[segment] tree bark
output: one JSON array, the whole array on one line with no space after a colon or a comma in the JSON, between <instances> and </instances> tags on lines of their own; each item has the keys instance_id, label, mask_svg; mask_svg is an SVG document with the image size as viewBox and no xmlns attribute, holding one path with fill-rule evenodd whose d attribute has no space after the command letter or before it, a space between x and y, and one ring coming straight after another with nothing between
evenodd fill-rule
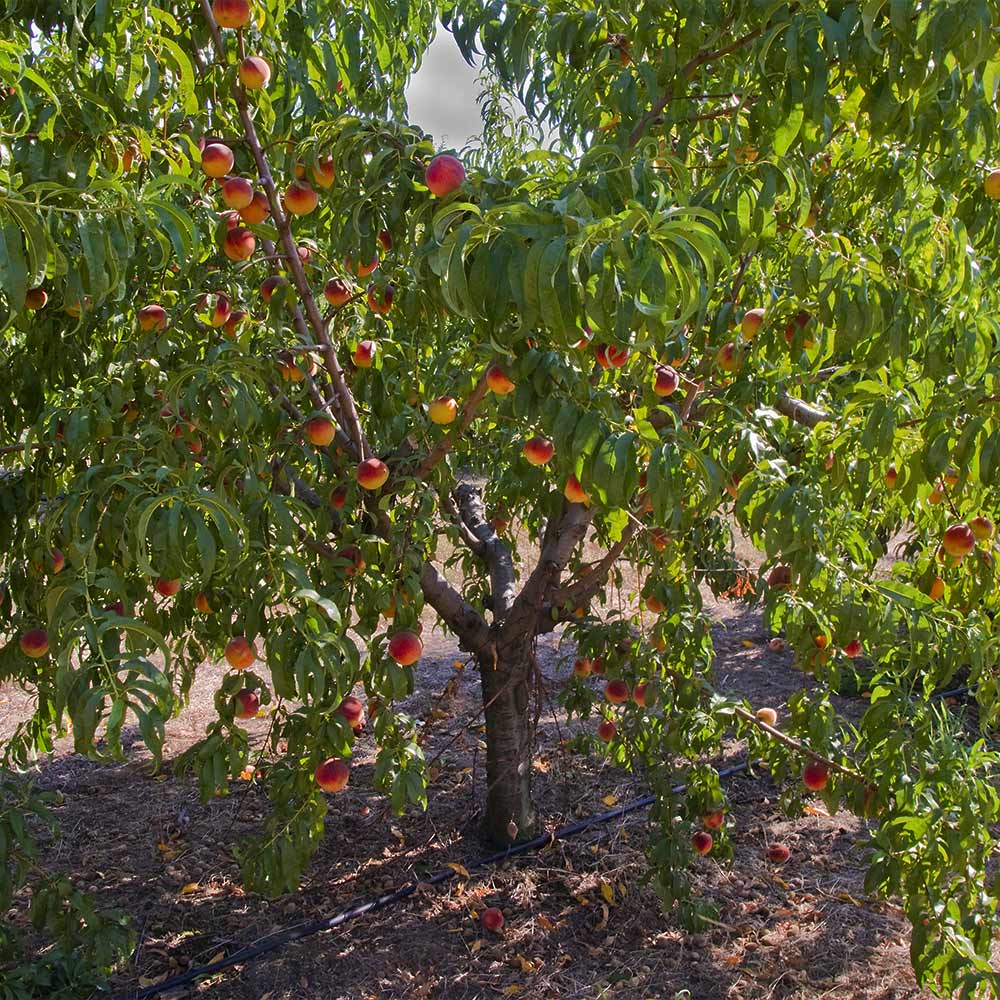
<instances>
[{"instance_id":1,"label":"tree bark","mask_svg":"<svg viewBox=\"0 0 1000 1000\"><path fill-rule=\"evenodd\" d=\"M533 750L532 718L529 711L531 666L529 644L504 651L505 657L495 660L488 655L479 659L486 729L487 759L487 787L484 832L497 845L503 847L532 836L535 831L535 817L532 804L531 785Z\"/></svg>"}]
</instances>

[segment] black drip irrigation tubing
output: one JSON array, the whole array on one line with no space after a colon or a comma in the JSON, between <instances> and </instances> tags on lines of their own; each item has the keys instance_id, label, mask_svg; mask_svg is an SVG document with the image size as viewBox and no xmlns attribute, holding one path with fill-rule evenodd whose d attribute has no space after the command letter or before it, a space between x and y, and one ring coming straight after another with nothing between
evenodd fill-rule
<instances>
[{"instance_id":1,"label":"black drip irrigation tubing","mask_svg":"<svg viewBox=\"0 0 1000 1000\"><path fill-rule=\"evenodd\" d=\"M270 935L223 958L203 966L197 967L150 986L120 994L111 1000L148 1000L168 990L175 989L238 964L244 964L288 944L340 926L366 915L396 904L412 895L422 886L436 886L455 878L459 872L451 868L446 868L425 879L411 881L397 889L332 916L302 923ZM655 795L647 794L628 803L601 814L573 823L482 858L468 865L467 872L502 863L507 859L535 851L555 842L572 837L594 826L609 822L647 807L655 801ZM929 700L941 700L950 697L959 697L974 692L976 685L960 687L931 695ZM746 760L718 771L719 778L727 778L747 770L751 763ZM678 784L671 789L673 794L683 794L687 784Z\"/></svg>"},{"instance_id":2,"label":"black drip irrigation tubing","mask_svg":"<svg viewBox=\"0 0 1000 1000\"><path fill-rule=\"evenodd\" d=\"M221 959L146 987L120 994L112 1000L146 1000L168 990L175 989L238 964L243 964L288 944L343 925L358 918L393 905L414 894L419 887L438 885L457 877L458 871L446 867L426 879L414 880L393 891L332 916L302 923L272 934ZM655 795L647 794L609 811L566 825L522 843L479 859L466 867L470 871L498 864L507 859L535 851L555 842L572 837L593 826L609 822L647 807L655 801ZM718 771L719 778L726 778L749 769L750 761L744 761ZM681 784L672 787L672 794L682 794L688 786Z\"/></svg>"}]
</instances>

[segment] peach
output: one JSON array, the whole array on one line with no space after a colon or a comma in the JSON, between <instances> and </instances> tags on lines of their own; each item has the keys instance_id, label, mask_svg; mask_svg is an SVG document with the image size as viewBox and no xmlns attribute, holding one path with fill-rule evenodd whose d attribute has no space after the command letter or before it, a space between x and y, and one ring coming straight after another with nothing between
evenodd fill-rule
<instances>
[{"instance_id":1,"label":"peach","mask_svg":"<svg viewBox=\"0 0 1000 1000\"><path fill-rule=\"evenodd\" d=\"M975 538L980 541L986 541L991 540L995 532L995 527L991 520L981 515L967 523Z\"/></svg>"},{"instance_id":2,"label":"peach","mask_svg":"<svg viewBox=\"0 0 1000 1000\"><path fill-rule=\"evenodd\" d=\"M157 578L154 582L154 588L157 594L163 597L173 597L179 592L181 585L181 581L177 579Z\"/></svg>"},{"instance_id":3,"label":"peach","mask_svg":"<svg viewBox=\"0 0 1000 1000\"><path fill-rule=\"evenodd\" d=\"M829 776L829 767L823 762L814 760L807 763L803 771L802 779L807 788L814 791L819 791L825 788L828 782Z\"/></svg>"},{"instance_id":4,"label":"peach","mask_svg":"<svg viewBox=\"0 0 1000 1000\"><path fill-rule=\"evenodd\" d=\"M260 295L265 302L270 302L275 292L281 287L287 284L287 280L283 276L272 274L266 278L260 287Z\"/></svg>"},{"instance_id":5,"label":"peach","mask_svg":"<svg viewBox=\"0 0 1000 1000\"><path fill-rule=\"evenodd\" d=\"M289 185L284 194L284 204L287 211L296 216L303 216L309 214L318 206L318 196L312 187L305 181L295 181Z\"/></svg>"},{"instance_id":6,"label":"peach","mask_svg":"<svg viewBox=\"0 0 1000 1000\"><path fill-rule=\"evenodd\" d=\"M938 600L945 595L945 584L942 578L937 575L932 582L928 592L929 596L932 600Z\"/></svg>"},{"instance_id":7,"label":"peach","mask_svg":"<svg viewBox=\"0 0 1000 1000\"><path fill-rule=\"evenodd\" d=\"M970 527L963 523L956 523L947 528L943 535L941 544L943 549L950 555L959 559L963 558L974 550L976 541L976 536Z\"/></svg>"},{"instance_id":8,"label":"peach","mask_svg":"<svg viewBox=\"0 0 1000 1000\"><path fill-rule=\"evenodd\" d=\"M335 180L335 171L333 157L326 157L321 159L311 167L310 172L314 183L319 187L323 189L329 189L333 184Z\"/></svg>"},{"instance_id":9,"label":"peach","mask_svg":"<svg viewBox=\"0 0 1000 1000\"><path fill-rule=\"evenodd\" d=\"M786 326L784 333L784 337L788 345L792 345L797 331L803 330L808 324L811 319L811 315L808 311L800 310ZM808 349L815 347L815 342L810 338L803 339L803 346Z\"/></svg>"},{"instance_id":10,"label":"peach","mask_svg":"<svg viewBox=\"0 0 1000 1000\"><path fill-rule=\"evenodd\" d=\"M359 725L364 716L364 705L357 697L351 696L347 696L342 701L336 710L337 714L341 715L352 728Z\"/></svg>"},{"instance_id":11,"label":"peach","mask_svg":"<svg viewBox=\"0 0 1000 1000\"><path fill-rule=\"evenodd\" d=\"M986 177L984 181L984 191L987 197L994 199L1000 199L1000 169L992 169Z\"/></svg>"},{"instance_id":12,"label":"peach","mask_svg":"<svg viewBox=\"0 0 1000 1000\"><path fill-rule=\"evenodd\" d=\"M604 662L601 658L593 658L593 673L597 675L604 675L606 668Z\"/></svg>"},{"instance_id":13,"label":"peach","mask_svg":"<svg viewBox=\"0 0 1000 1000\"><path fill-rule=\"evenodd\" d=\"M679 384L679 375L673 367L668 365L659 365L656 369L656 376L653 387L654 393L661 397L667 397L673 394L676 390Z\"/></svg>"},{"instance_id":14,"label":"peach","mask_svg":"<svg viewBox=\"0 0 1000 1000\"><path fill-rule=\"evenodd\" d=\"M382 487L388 479L389 469L387 465L378 458L369 458L359 464L356 471L356 480L361 487L367 490L376 490Z\"/></svg>"},{"instance_id":15,"label":"peach","mask_svg":"<svg viewBox=\"0 0 1000 1000\"><path fill-rule=\"evenodd\" d=\"M377 255L367 264L363 264L356 267L353 265L350 256L346 257L344 263L348 272L358 277L366 277L373 273L379 266L379 259Z\"/></svg>"},{"instance_id":16,"label":"peach","mask_svg":"<svg viewBox=\"0 0 1000 1000\"><path fill-rule=\"evenodd\" d=\"M104 610L115 613L119 616L124 616L125 611L123 602L119 600L105 606Z\"/></svg>"},{"instance_id":17,"label":"peach","mask_svg":"<svg viewBox=\"0 0 1000 1000\"><path fill-rule=\"evenodd\" d=\"M434 423L440 425L444 425L452 423L456 418L458 414L458 403L453 397L447 396L441 396L429 404L428 411L428 417Z\"/></svg>"},{"instance_id":18,"label":"peach","mask_svg":"<svg viewBox=\"0 0 1000 1000\"><path fill-rule=\"evenodd\" d=\"M362 340L356 347L353 354L353 360L356 367L361 368L371 368L373 363L377 348L375 341L369 340Z\"/></svg>"},{"instance_id":19,"label":"peach","mask_svg":"<svg viewBox=\"0 0 1000 1000\"><path fill-rule=\"evenodd\" d=\"M267 197L265 193L261 191L255 191L250 202L246 206L239 210L239 216L245 222L251 224L258 224L263 222L270 214L270 205Z\"/></svg>"},{"instance_id":20,"label":"peach","mask_svg":"<svg viewBox=\"0 0 1000 1000\"><path fill-rule=\"evenodd\" d=\"M201 154L201 166L204 173L210 177L217 178L223 177L230 173L234 164L234 154L229 147L221 143L211 143L206 145Z\"/></svg>"},{"instance_id":21,"label":"peach","mask_svg":"<svg viewBox=\"0 0 1000 1000\"><path fill-rule=\"evenodd\" d=\"M941 488L934 488L928 496L928 503L931 505L940 505L946 498L945 494Z\"/></svg>"},{"instance_id":22,"label":"peach","mask_svg":"<svg viewBox=\"0 0 1000 1000\"><path fill-rule=\"evenodd\" d=\"M266 88L269 82L271 74L271 65L264 59L257 56L248 56L241 61L238 72L240 81L246 90L257 90Z\"/></svg>"},{"instance_id":23,"label":"peach","mask_svg":"<svg viewBox=\"0 0 1000 1000\"><path fill-rule=\"evenodd\" d=\"M612 367L617 368L623 367L627 362L629 355L629 349L624 347L618 347L601 343L594 346L594 351L597 362L605 369Z\"/></svg>"},{"instance_id":24,"label":"peach","mask_svg":"<svg viewBox=\"0 0 1000 1000\"><path fill-rule=\"evenodd\" d=\"M713 844L713 837L706 831L702 830L694 833L691 838L691 844L696 853L702 856L706 855L712 850Z\"/></svg>"},{"instance_id":25,"label":"peach","mask_svg":"<svg viewBox=\"0 0 1000 1000\"><path fill-rule=\"evenodd\" d=\"M388 230L381 230L378 235L378 240L384 252L388 253L392 251L393 247L393 239Z\"/></svg>"},{"instance_id":26,"label":"peach","mask_svg":"<svg viewBox=\"0 0 1000 1000\"><path fill-rule=\"evenodd\" d=\"M41 309L46 305L48 298L46 291L39 287L28 290L25 296L25 305L29 310L36 311Z\"/></svg>"},{"instance_id":27,"label":"peach","mask_svg":"<svg viewBox=\"0 0 1000 1000\"><path fill-rule=\"evenodd\" d=\"M942 477L942 480L945 485L949 487L956 487L959 481L959 472L955 467L949 466L946 470Z\"/></svg>"},{"instance_id":28,"label":"peach","mask_svg":"<svg viewBox=\"0 0 1000 1000\"><path fill-rule=\"evenodd\" d=\"M777 565L771 569L767 577L767 585L773 589L787 589L791 584L791 568L785 565Z\"/></svg>"},{"instance_id":29,"label":"peach","mask_svg":"<svg viewBox=\"0 0 1000 1000\"><path fill-rule=\"evenodd\" d=\"M446 154L442 154L434 157L428 165L425 171L425 184L432 194L437 197L444 197L459 189L466 179L466 171L460 160L453 156Z\"/></svg>"},{"instance_id":30,"label":"peach","mask_svg":"<svg viewBox=\"0 0 1000 1000\"><path fill-rule=\"evenodd\" d=\"M704 827L710 830L716 830L721 828L724 823L724 813L720 810L714 810L702 816L702 822Z\"/></svg>"},{"instance_id":31,"label":"peach","mask_svg":"<svg viewBox=\"0 0 1000 1000\"><path fill-rule=\"evenodd\" d=\"M629 688L626 682L620 679L612 679L606 684L605 691L605 696L608 702L614 705L620 705L628 701L630 696Z\"/></svg>"},{"instance_id":32,"label":"peach","mask_svg":"<svg viewBox=\"0 0 1000 1000\"><path fill-rule=\"evenodd\" d=\"M45 656L49 650L48 636L46 630L38 628L26 631L20 636L19 645L22 653L33 659Z\"/></svg>"},{"instance_id":33,"label":"peach","mask_svg":"<svg viewBox=\"0 0 1000 1000\"><path fill-rule=\"evenodd\" d=\"M600 739L605 742L610 742L617 736L617 726L613 721L605 719L597 726L597 734Z\"/></svg>"},{"instance_id":34,"label":"peach","mask_svg":"<svg viewBox=\"0 0 1000 1000\"><path fill-rule=\"evenodd\" d=\"M346 503L348 492L346 485L339 485L331 492L330 501L331 506L337 510L342 510Z\"/></svg>"},{"instance_id":35,"label":"peach","mask_svg":"<svg viewBox=\"0 0 1000 1000\"><path fill-rule=\"evenodd\" d=\"M856 638L847 643L847 644L843 649L844 654L849 657L854 658L860 656L863 649L863 645L860 639Z\"/></svg>"},{"instance_id":36,"label":"peach","mask_svg":"<svg viewBox=\"0 0 1000 1000\"><path fill-rule=\"evenodd\" d=\"M212 11L218 25L223 28L240 28L246 25L250 19L250 5L249 0L214 0Z\"/></svg>"},{"instance_id":37,"label":"peach","mask_svg":"<svg viewBox=\"0 0 1000 1000\"><path fill-rule=\"evenodd\" d=\"M766 311L762 308L754 308L746 312L743 317L741 325L741 332L742 336L745 341L751 341L759 330L764 321Z\"/></svg>"},{"instance_id":38,"label":"peach","mask_svg":"<svg viewBox=\"0 0 1000 1000\"><path fill-rule=\"evenodd\" d=\"M256 240L253 234L248 229L240 227L228 231L223 242L223 250L225 254L231 261L238 262L248 260L255 250Z\"/></svg>"},{"instance_id":39,"label":"peach","mask_svg":"<svg viewBox=\"0 0 1000 1000\"><path fill-rule=\"evenodd\" d=\"M718 351L715 359L718 366L722 371L729 373L737 371L741 366L743 359L741 349L733 342L729 342L722 346Z\"/></svg>"},{"instance_id":40,"label":"peach","mask_svg":"<svg viewBox=\"0 0 1000 1000\"><path fill-rule=\"evenodd\" d=\"M484 929L493 933L498 933L503 928L505 921L502 911L496 907L490 907L484 910L480 918L481 923Z\"/></svg>"},{"instance_id":41,"label":"peach","mask_svg":"<svg viewBox=\"0 0 1000 1000\"><path fill-rule=\"evenodd\" d=\"M650 543L654 550L659 551L663 551L666 547L668 543L669 537L664 529L660 528L654 528L649 531L649 537Z\"/></svg>"},{"instance_id":42,"label":"peach","mask_svg":"<svg viewBox=\"0 0 1000 1000\"><path fill-rule=\"evenodd\" d=\"M662 600L654 595L649 595L645 600L645 607L651 612L655 614L661 614L666 611L666 607Z\"/></svg>"},{"instance_id":43,"label":"peach","mask_svg":"<svg viewBox=\"0 0 1000 1000\"><path fill-rule=\"evenodd\" d=\"M330 278L324 287L323 294L329 304L335 307L341 307L350 300L352 294L348 285L340 278Z\"/></svg>"},{"instance_id":44,"label":"peach","mask_svg":"<svg viewBox=\"0 0 1000 1000\"><path fill-rule=\"evenodd\" d=\"M346 576L352 577L363 572L366 567L366 563L359 547L353 545L342 548L336 555L347 562L348 566L343 569Z\"/></svg>"},{"instance_id":45,"label":"peach","mask_svg":"<svg viewBox=\"0 0 1000 1000\"><path fill-rule=\"evenodd\" d=\"M581 677L586 677L591 675L593 668L593 664L591 660L587 658L578 658L574 661L573 668L574 674Z\"/></svg>"},{"instance_id":46,"label":"peach","mask_svg":"<svg viewBox=\"0 0 1000 1000\"><path fill-rule=\"evenodd\" d=\"M569 502L579 504L589 504L589 497L578 480L575 475L570 475L568 478L564 488L564 496Z\"/></svg>"},{"instance_id":47,"label":"peach","mask_svg":"<svg viewBox=\"0 0 1000 1000\"><path fill-rule=\"evenodd\" d=\"M513 391L515 386L499 364L495 363L489 366L486 373L486 380L488 388L494 393L498 395L505 395Z\"/></svg>"},{"instance_id":48,"label":"peach","mask_svg":"<svg viewBox=\"0 0 1000 1000\"><path fill-rule=\"evenodd\" d=\"M211 613L213 609L211 607L208 596L204 591L200 591L196 596L194 602L194 607L199 613L206 614Z\"/></svg>"},{"instance_id":49,"label":"peach","mask_svg":"<svg viewBox=\"0 0 1000 1000\"><path fill-rule=\"evenodd\" d=\"M314 773L315 780L322 790L332 793L341 791L348 784L350 772L349 766L340 758L330 758L318 765Z\"/></svg>"},{"instance_id":50,"label":"peach","mask_svg":"<svg viewBox=\"0 0 1000 1000\"><path fill-rule=\"evenodd\" d=\"M774 727L777 723L778 717L776 710L770 707L761 707L755 714L756 718L766 725Z\"/></svg>"},{"instance_id":51,"label":"peach","mask_svg":"<svg viewBox=\"0 0 1000 1000\"><path fill-rule=\"evenodd\" d=\"M305 377L304 373L295 362L294 356L288 351L281 351L278 355L278 366L283 380L298 383L303 381Z\"/></svg>"},{"instance_id":52,"label":"peach","mask_svg":"<svg viewBox=\"0 0 1000 1000\"><path fill-rule=\"evenodd\" d=\"M242 670L251 666L257 658L256 649L245 637L235 637L228 642L224 652L225 658L230 667L237 670Z\"/></svg>"},{"instance_id":53,"label":"peach","mask_svg":"<svg viewBox=\"0 0 1000 1000\"><path fill-rule=\"evenodd\" d=\"M894 489L897 485L899 474L894 464L891 464L886 471L884 479L886 487L889 489Z\"/></svg>"},{"instance_id":54,"label":"peach","mask_svg":"<svg viewBox=\"0 0 1000 1000\"><path fill-rule=\"evenodd\" d=\"M250 205L254 197L254 190L251 182L241 176L228 177L223 183L220 190L223 201L230 209L239 210L243 209Z\"/></svg>"},{"instance_id":55,"label":"peach","mask_svg":"<svg viewBox=\"0 0 1000 1000\"><path fill-rule=\"evenodd\" d=\"M526 460L535 467L547 464L555 454L555 448L552 442L541 436L536 435L526 441L523 446L522 452Z\"/></svg>"},{"instance_id":56,"label":"peach","mask_svg":"<svg viewBox=\"0 0 1000 1000\"><path fill-rule=\"evenodd\" d=\"M635 686L632 692L632 700L638 707L645 708L651 707L655 700L655 688L648 682L641 682Z\"/></svg>"},{"instance_id":57,"label":"peach","mask_svg":"<svg viewBox=\"0 0 1000 1000\"><path fill-rule=\"evenodd\" d=\"M140 309L138 315L138 323L141 330L145 332L155 331L160 332L166 329L167 321L166 312L162 306L158 304L149 304Z\"/></svg>"},{"instance_id":58,"label":"peach","mask_svg":"<svg viewBox=\"0 0 1000 1000\"><path fill-rule=\"evenodd\" d=\"M394 299L395 291L395 286L391 284L386 285L380 298L378 294L378 290L374 283L368 285L366 296L368 306L371 311L378 315L386 315L390 310Z\"/></svg>"},{"instance_id":59,"label":"peach","mask_svg":"<svg viewBox=\"0 0 1000 1000\"><path fill-rule=\"evenodd\" d=\"M242 689L234 697L235 708L234 713L235 718L244 720L254 718L259 710L260 706L260 701L258 696L255 692L248 689Z\"/></svg>"},{"instance_id":60,"label":"peach","mask_svg":"<svg viewBox=\"0 0 1000 1000\"><path fill-rule=\"evenodd\" d=\"M333 421L325 417L318 416L308 419L303 426L304 433L310 444L319 447L324 447L332 443L335 436L336 426Z\"/></svg>"},{"instance_id":61,"label":"peach","mask_svg":"<svg viewBox=\"0 0 1000 1000\"><path fill-rule=\"evenodd\" d=\"M786 845L778 843L771 843L767 849L767 857L771 862L779 864L787 862L790 857L790 850Z\"/></svg>"},{"instance_id":62,"label":"peach","mask_svg":"<svg viewBox=\"0 0 1000 1000\"><path fill-rule=\"evenodd\" d=\"M420 638L414 633L410 631L396 632L390 639L387 648L389 654L400 666L409 666L417 662L422 654L423 648Z\"/></svg>"},{"instance_id":63,"label":"peach","mask_svg":"<svg viewBox=\"0 0 1000 1000\"><path fill-rule=\"evenodd\" d=\"M777 653L785 652L786 647L785 639L779 636L775 636L768 640L768 647L770 651Z\"/></svg>"},{"instance_id":64,"label":"peach","mask_svg":"<svg viewBox=\"0 0 1000 1000\"><path fill-rule=\"evenodd\" d=\"M231 305L228 297L223 294L217 294L214 296L204 298L198 307L204 309L210 307L212 311L208 317L208 321L212 327L219 327L224 326L231 316Z\"/></svg>"}]
</instances>

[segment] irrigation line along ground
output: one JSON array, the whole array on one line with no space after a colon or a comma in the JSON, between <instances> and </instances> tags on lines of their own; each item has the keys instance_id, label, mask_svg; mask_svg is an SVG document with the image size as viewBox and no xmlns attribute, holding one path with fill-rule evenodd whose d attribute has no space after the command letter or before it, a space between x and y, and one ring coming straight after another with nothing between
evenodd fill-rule
<instances>
[{"instance_id":1,"label":"irrigation line along ground","mask_svg":"<svg viewBox=\"0 0 1000 1000\"><path fill-rule=\"evenodd\" d=\"M367 914L393 905L412 895L422 886L437 886L459 876L455 869L445 868L426 879L414 880L393 891L329 917L305 922L267 936L217 961L192 969L150 986L119 994L112 1000L147 1000L169 990L175 989L238 964L244 964L288 944L343 925ZM540 849L552 843L572 837L591 827L608 822L648 807L656 798L651 794L647 794L628 803L598 815L569 824L520 844L484 857L468 865L466 870L473 871ZM744 761L718 771L719 778L728 778L749 768L750 762ZM973 690L967 686L932 695L929 701L964 695ZM673 794L683 794L686 789L685 783L672 787Z\"/></svg>"}]
</instances>

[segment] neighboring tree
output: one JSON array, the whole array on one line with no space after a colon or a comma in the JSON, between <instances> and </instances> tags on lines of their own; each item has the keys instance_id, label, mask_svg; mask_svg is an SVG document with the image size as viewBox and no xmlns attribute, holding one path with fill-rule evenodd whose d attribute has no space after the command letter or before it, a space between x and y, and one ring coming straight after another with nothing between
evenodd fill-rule
<instances>
[{"instance_id":1,"label":"neighboring tree","mask_svg":"<svg viewBox=\"0 0 1000 1000\"><path fill-rule=\"evenodd\" d=\"M274 808L266 829L241 855L248 883L268 893L293 889L323 834L329 794L347 783L354 732L366 719L379 747L376 780L397 809L426 800L418 727L395 707L420 674L420 616L426 603L480 668L487 737L486 832L505 843L538 829L530 791L538 637L559 627L578 652L566 707L601 720L594 736L621 765L640 769L656 795L652 860L665 902L696 923L706 906L691 899L685 875L696 853L731 854L715 757L726 734L743 736L779 779L802 770L805 786L874 820L869 890L904 898L918 976L949 996L988 992L997 885L985 874L998 812L994 754L954 737L955 725L926 696L957 679L975 685L983 724L998 721L995 548L1000 462L996 138L1000 13L995 3L557 2L238 0L143 4L10 2L0 25L0 308L3 322L0 677L31 690L38 709L5 748L14 769L69 731L80 754L120 758L122 727L133 717L154 760L198 670L224 655L233 669L219 674L218 719L178 764L196 773L205 796L223 791L253 760L241 720L267 705L274 720L260 770ZM711 688L711 624L702 587L759 601L817 683L775 721ZM406 121L402 92L440 20L487 73L487 143L453 158ZM82 933L56 901L65 885L40 883L21 810L42 807L12 776L0 815L0 912L23 881L36 880L35 917L70 948ZM833 712L830 694L862 683L871 705L853 726ZM94 965L109 965L107 926L92 912L84 938ZM737 527L766 554L763 575L739 565L732 551ZM48 990L79 969L52 961ZM878 567L902 531L897 563ZM503 120L516 97L526 120Z\"/></svg>"}]
</instances>

